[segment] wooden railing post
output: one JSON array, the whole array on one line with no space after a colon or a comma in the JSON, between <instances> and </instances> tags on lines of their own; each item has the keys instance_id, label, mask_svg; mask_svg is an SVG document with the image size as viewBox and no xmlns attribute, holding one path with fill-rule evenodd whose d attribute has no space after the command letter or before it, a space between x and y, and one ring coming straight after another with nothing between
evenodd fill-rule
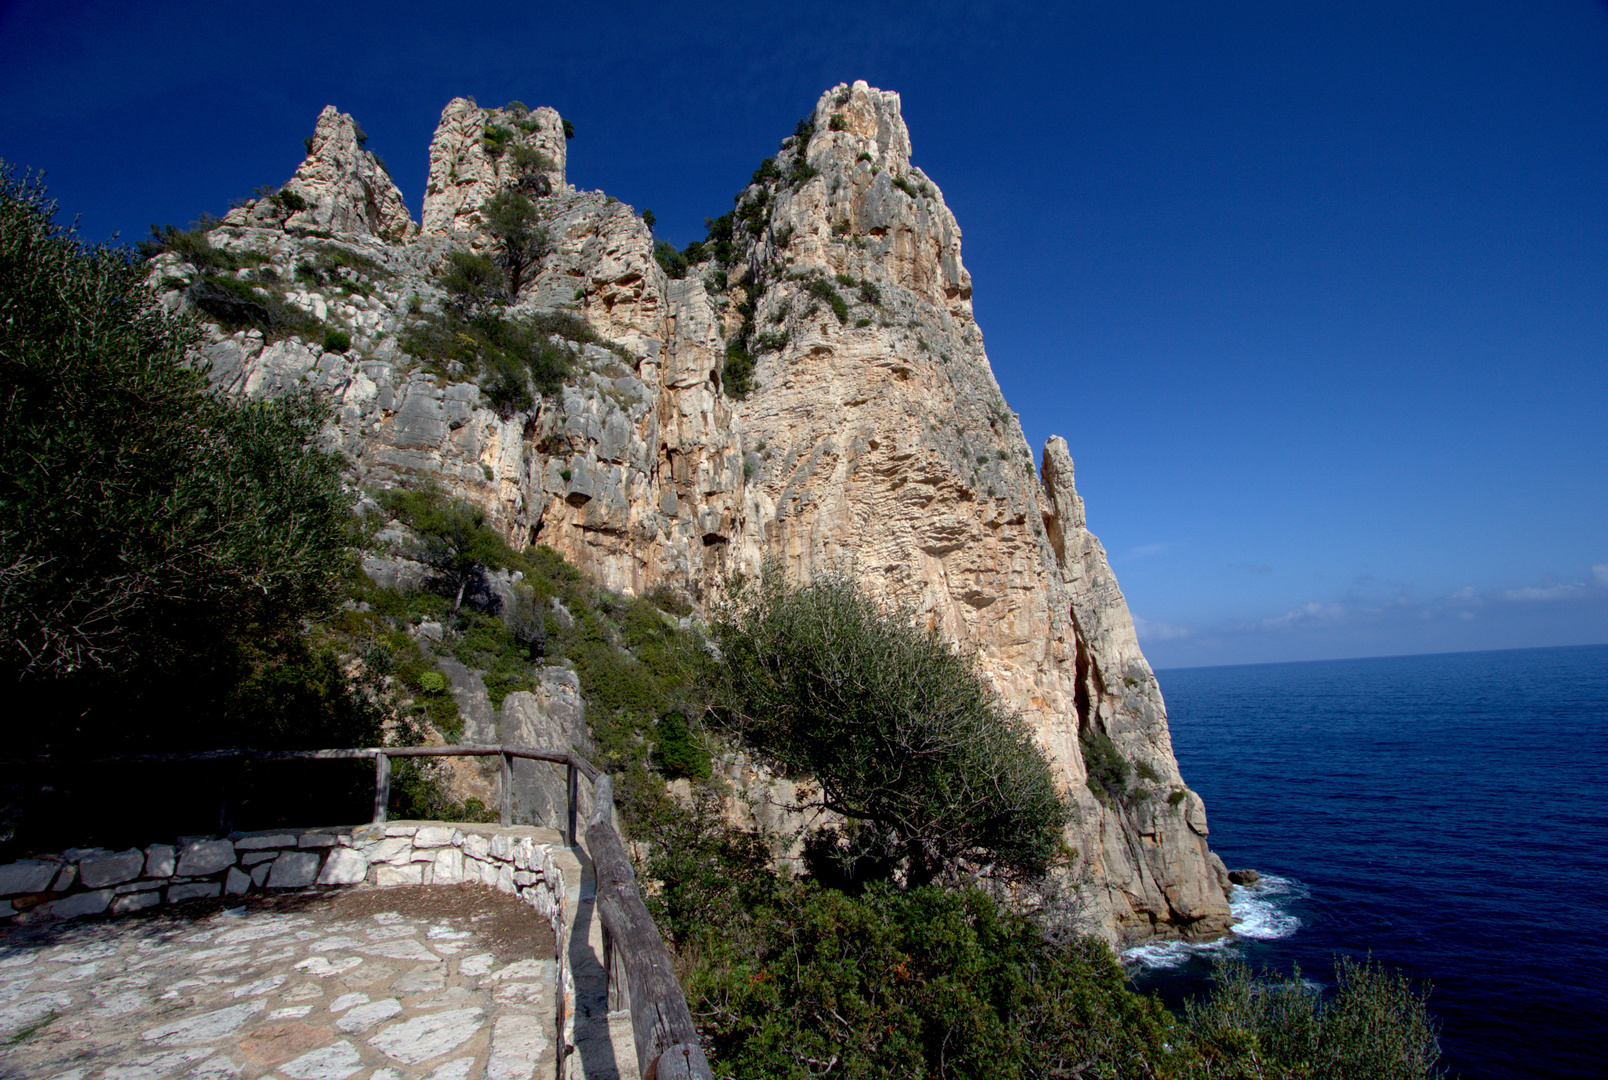
<instances>
[{"instance_id":1,"label":"wooden railing post","mask_svg":"<svg viewBox=\"0 0 1608 1080\"><path fill-rule=\"evenodd\" d=\"M376 769L373 823L383 825L387 819L390 784L391 763L389 755L382 750L375 755L375 771Z\"/></svg>"},{"instance_id":2,"label":"wooden railing post","mask_svg":"<svg viewBox=\"0 0 1608 1080\"><path fill-rule=\"evenodd\" d=\"M500 791L501 799L501 808L500 821L502 825L507 826L512 824L513 816L513 793L512 756L504 751L501 755Z\"/></svg>"},{"instance_id":3,"label":"wooden railing post","mask_svg":"<svg viewBox=\"0 0 1608 1080\"><path fill-rule=\"evenodd\" d=\"M567 844L572 848L577 846L578 785L578 774L577 769L573 762L568 762L566 766L567 818Z\"/></svg>"}]
</instances>

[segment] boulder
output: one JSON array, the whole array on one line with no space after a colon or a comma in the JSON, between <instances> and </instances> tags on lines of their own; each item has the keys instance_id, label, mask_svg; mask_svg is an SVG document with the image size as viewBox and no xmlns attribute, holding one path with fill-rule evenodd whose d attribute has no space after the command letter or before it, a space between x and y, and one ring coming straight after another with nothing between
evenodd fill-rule
<instances>
[{"instance_id":1,"label":"boulder","mask_svg":"<svg viewBox=\"0 0 1608 1080\"><path fill-rule=\"evenodd\" d=\"M1231 884L1243 886L1254 886L1261 880L1258 871L1249 868L1233 870L1228 873L1228 878Z\"/></svg>"}]
</instances>

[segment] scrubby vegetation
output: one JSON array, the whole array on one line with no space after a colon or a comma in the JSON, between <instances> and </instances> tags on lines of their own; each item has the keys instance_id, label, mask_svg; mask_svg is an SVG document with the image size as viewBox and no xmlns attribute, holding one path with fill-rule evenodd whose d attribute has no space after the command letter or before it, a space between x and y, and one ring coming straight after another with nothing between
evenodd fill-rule
<instances>
[{"instance_id":1,"label":"scrubby vegetation","mask_svg":"<svg viewBox=\"0 0 1608 1080\"><path fill-rule=\"evenodd\" d=\"M1132 991L1107 946L1069 933L1062 907L1018 903L1036 890L1000 890L1001 879L1041 872L1055 856L1061 811L1037 751L981 685L969 663L911 624L907 613L880 609L843 578L826 578L800 590L765 580L729 608L711 630L720 650L704 677L718 726L772 767L820 783L821 802L849 818L850 829L807 844L804 876L780 874L772 858L777 837L731 824L719 781L694 788L691 800L644 802L636 834L650 841L641 867L653 915L674 948L717 1075L781 1077L1167 1077L1182 1080L1373 1077L1405 1080L1435 1075L1436 1037L1421 996L1402 978L1371 965L1339 961L1333 995L1323 996L1300 978L1256 977L1234 961L1219 967L1217 991L1179 1017Z\"/></svg>"},{"instance_id":2,"label":"scrubby vegetation","mask_svg":"<svg viewBox=\"0 0 1608 1080\"><path fill-rule=\"evenodd\" d=\"M910 884L958 880L984 866L999 874L1038 876L1050 867L1067 817L1046 760L1019 719L1005 712L969 658L956 654L934 631L918 629L909 611L884 611L844 576L826 575L802 589L789 589L770 571L714 626L721 657L715 684L716 716L754 752L783 770L813 777L822 785L822 805L847 819L834 856L853 879L898 877Z\"/></svg>"}]
</instances>

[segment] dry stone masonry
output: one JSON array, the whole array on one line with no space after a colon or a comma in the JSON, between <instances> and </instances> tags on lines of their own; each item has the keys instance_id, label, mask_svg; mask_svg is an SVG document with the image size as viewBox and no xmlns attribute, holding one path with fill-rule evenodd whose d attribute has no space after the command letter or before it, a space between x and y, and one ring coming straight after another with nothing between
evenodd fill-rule
<instances>
[{"instance_id":1,"label":"dry stone masonry","mask_svg":"<svg viewBox=\"0 0 1608 1080\"><path fill-rule=\"evenodd\" d=\"M0 865L0 918L27 921L133 911L186 900L326 886L376 886L482 883L522 898L559 933L573 916L561 864L575 859L552 832L525 827L399 822L359 827L237 834L225 839L197 838L117 852L84 848Z\"/></svg>"},{"instance_id":2,"label":"dry stone masonry","mask_svg":"<svg viewBox=\"0 0 1608 1080\"><path fill-rule=\"evenodd\" d=\"M372 261L359 290L295 287L286 300L352 337L350 352L324 352L317 342L217 331L206 350L217 385L246 397L308 386L331 394L339 409L334 435L364 485L431 482L483 508L514 547L545 542L608 588L638 595L660 584L706 602L774 556L799 580L830 567L852 566L876 596L911 605L952 641L972 652L1006 704L1027 718L1073 807L1066 875L1089 927L1116 941L1161 934L1214 935L1229 925L1226 870L1209 848L1206 808L1178 773L1163 700L1102 546L1087 527L1066 442L1051 438L1038 463L993 376L974 315L958 225L935 184L915 165L898 95L857 82L828 90L801 131L739 197L734 260L725 268L706 262L673 279L653 259L653 234L628 206L565 182L564 123L552 110L486 110L463 98L448 103L433 141L421 225L402 221L342 114L325 110L308 159L294 178L327 238L260 201L231 215L212 243L256 255L288 282L309 253L332 247ZM470 378L432 373L401 344L410 313L439 311L446 298L435 277L451 249L486 250L479 205L512 184L533 192L553 249L526 279L509 313L565 312L582 318L611 346L587 345L564 392L522 411L499 413ZM1089 788L1080 740L1106 736L1141 778L1123 798L1099 797ZM181 306L189 268L169 254L152 267L170 309ZM754 354L754 391L742 402L727 394L729 348ZM542 167L536 178L513 167L515 144Z\"/></svg>"}]
</instances>

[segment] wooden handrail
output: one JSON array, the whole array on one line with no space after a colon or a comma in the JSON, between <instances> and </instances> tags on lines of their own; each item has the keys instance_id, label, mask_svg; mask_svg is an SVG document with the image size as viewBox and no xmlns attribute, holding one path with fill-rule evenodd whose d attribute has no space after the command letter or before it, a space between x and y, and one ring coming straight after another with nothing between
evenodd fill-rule
<instances>
[{"instance_id":1,"label":"wooden handrail","mask_svg":"<svg viewBox=\"0 0 1608 1080\"><path fill-rule=\"evenodd\" d=\"M593 803L586 830L586 846L594 867L596 902L604 933L606 955L617 955L623 974L641 1080L712 1080L712 1075L667 948L643 902L624 843L615 827L612 779L579 754L505 745L456 745L305 750L223 750L115 755L92 759L58 759L0 760L0 766L70 764L74 766L169 762L216 761L374 760L376 771L374 824L385 823L392 757L496 756L501 758L500 793L502 824L512 824L512 760L538 760L567 766L567 843L577 847L577 776L584 775L593 785ZM610 981L615 978L614 962L604 959Z\"/></svg>"},{"instance_id":2,"label":"wooden handrail","mask_svg":"<svg viewBox=\"0 0 1608 1080\"><path fill-rule=\"evenodd\" d=\"M606 935L605 954L617 952L624 970L640 1076L645 1080L711 1080L712 1074L673 967L671 956L643 903L624 844L613 825L612 778L604 774L594 782L592 811L589 817L586 838L594 869L597 905Z\"/></svg>"}]
</instances>

